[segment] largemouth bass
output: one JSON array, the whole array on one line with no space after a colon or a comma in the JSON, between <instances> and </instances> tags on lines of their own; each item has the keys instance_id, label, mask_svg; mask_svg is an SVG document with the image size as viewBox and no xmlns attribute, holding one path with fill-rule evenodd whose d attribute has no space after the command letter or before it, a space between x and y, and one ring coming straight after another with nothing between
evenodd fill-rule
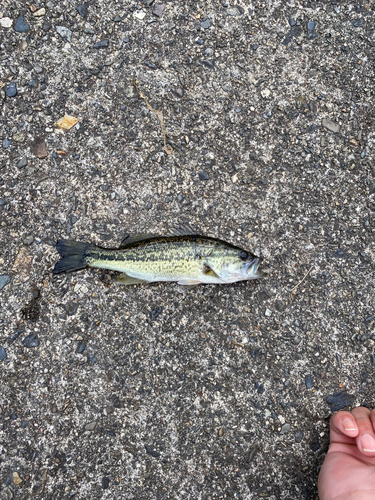
<instances>
[{"instance_id":1,"label":"largemouth bass","mask_svg":"<svg viewBox=\"0 0 375 500\"><path fill-rule=\"evenodd\" d=\"M179 234L165 237L143 234L125 238L119 249L105 249L92 244L67 240L59 240L55 246L62 258L56 264L53 270L54 274L74 271L88 267L114 270L122 273L115 282L128 285L148 282L171 281L176 282L181 285L191 286L199 284L223 284L263 277L264 273L258 270L260 259L249 252L218 239L192 234L185 230Z\"/></svg>"}]
</instances>

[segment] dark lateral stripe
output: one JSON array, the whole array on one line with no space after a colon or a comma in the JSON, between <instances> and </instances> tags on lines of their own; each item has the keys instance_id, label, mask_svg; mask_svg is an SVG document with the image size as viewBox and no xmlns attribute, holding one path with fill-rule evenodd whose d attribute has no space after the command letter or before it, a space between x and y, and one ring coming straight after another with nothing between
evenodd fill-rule
<instances>
[{"instance_id":1,"label":"dark lateral stripe","mask_svg":"<svg viewBox=\"0 0 375 500\"><path fill-rule=\"evenodd\" d=\"M113 254L101 253L96 252L94 253L90 253L89 255L89 259L107 261L124 261L126 260L123 255L124 254L118 253L111 253Z\"/></svg>"},{"instance_id":2,"label":"dark lateral stripe","mask_svg":"<svg viewBox=\"0 0 375 500\"><path fill-rule=\"evenodd\" d=\"M179 262L189 260L194 260L202 257L194 253L190 255L179 253L174 252L164 253L156 253L150 252L146 253L140 252L137 253L133 252L107 254L97 253L98 252L89 254L89 260L93 260L111 262L155 262L160 261Z\"/></svg>"}]
</instances>

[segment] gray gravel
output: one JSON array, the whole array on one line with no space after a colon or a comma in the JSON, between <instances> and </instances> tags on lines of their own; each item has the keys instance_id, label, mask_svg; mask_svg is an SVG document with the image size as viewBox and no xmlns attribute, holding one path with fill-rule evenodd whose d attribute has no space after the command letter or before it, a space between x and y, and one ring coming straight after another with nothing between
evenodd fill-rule
<instances>
[{"instance_id":1,"label":"gray gravel","mask_svg":"<svg viewBox=\"0 0 375 500\"><path fill-rule=\"evenodd\" d=\"M374 406L375 335L374 294L375 245L374 232L375 187L374 170L374 2L273 1L269 2L127 2L100 0L84 3L51 0L33 5L18 1L3 0L0 11L5 20L0 26L0 104L1 108L0 189L0 341L1 351L0 488L3 498L156 499L317 499L316 479L328 446L330 412L360 404ZM53 245L57 238L71 238L116 248L127 233L144 232L164 234L180 223L188 223L206 235L220 237L262 256L269 276L261 281L184 289L172 283L124 288L112 283L116 273L89 269L72 275L53 277L51 271L58 257ZM153 108L162 110L171 156L164 151L160 123L131 85L134 77ZM78 123L65 133L53 125L65 115L77 117Z\"/></svg>"}]
</instances>

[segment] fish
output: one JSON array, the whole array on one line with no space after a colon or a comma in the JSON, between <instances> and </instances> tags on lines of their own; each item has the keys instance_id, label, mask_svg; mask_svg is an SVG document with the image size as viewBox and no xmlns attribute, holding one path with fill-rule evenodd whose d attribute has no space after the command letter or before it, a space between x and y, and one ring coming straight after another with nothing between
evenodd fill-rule
<instances>
[{"instance_id":1,"label":"fish","mask_svg":"<svg viewBox=\"0 0 375 500\"><path fill-rule=\"evenodd\" d=\"M261 259L248 251L216 238L197 235L190 227L181 227L172 234L167 236L160 236L148 234L127 235L118 249L106 249L93 244L62 239L57 241L56 248L61 257L53 269L53 274L72 272L88 267L114 270L122 273L116 278L115 283L127 285L158 282L176 282L180 285L187 286L193 286L201 284L225 284L264 277L265 273L259 270Z\"/></svg>"}]
</instances>

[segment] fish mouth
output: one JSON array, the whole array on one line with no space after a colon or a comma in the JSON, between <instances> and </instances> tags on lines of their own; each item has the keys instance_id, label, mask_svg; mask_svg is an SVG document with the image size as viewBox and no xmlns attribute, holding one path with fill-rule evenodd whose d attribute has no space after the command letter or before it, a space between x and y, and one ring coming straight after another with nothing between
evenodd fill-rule
<instances>
[{"instance_id":1,"label":"fish mouth","mask_svg":"<svg viewBox=\"0 0 375 500\"><path fill-rule=\"evenodd\" d=\"M264 277L268 274L258 269L263 259L258 257L249 263L249 266L247 270L248 279L255 279Z\"/></svg>"}]
</instances>

